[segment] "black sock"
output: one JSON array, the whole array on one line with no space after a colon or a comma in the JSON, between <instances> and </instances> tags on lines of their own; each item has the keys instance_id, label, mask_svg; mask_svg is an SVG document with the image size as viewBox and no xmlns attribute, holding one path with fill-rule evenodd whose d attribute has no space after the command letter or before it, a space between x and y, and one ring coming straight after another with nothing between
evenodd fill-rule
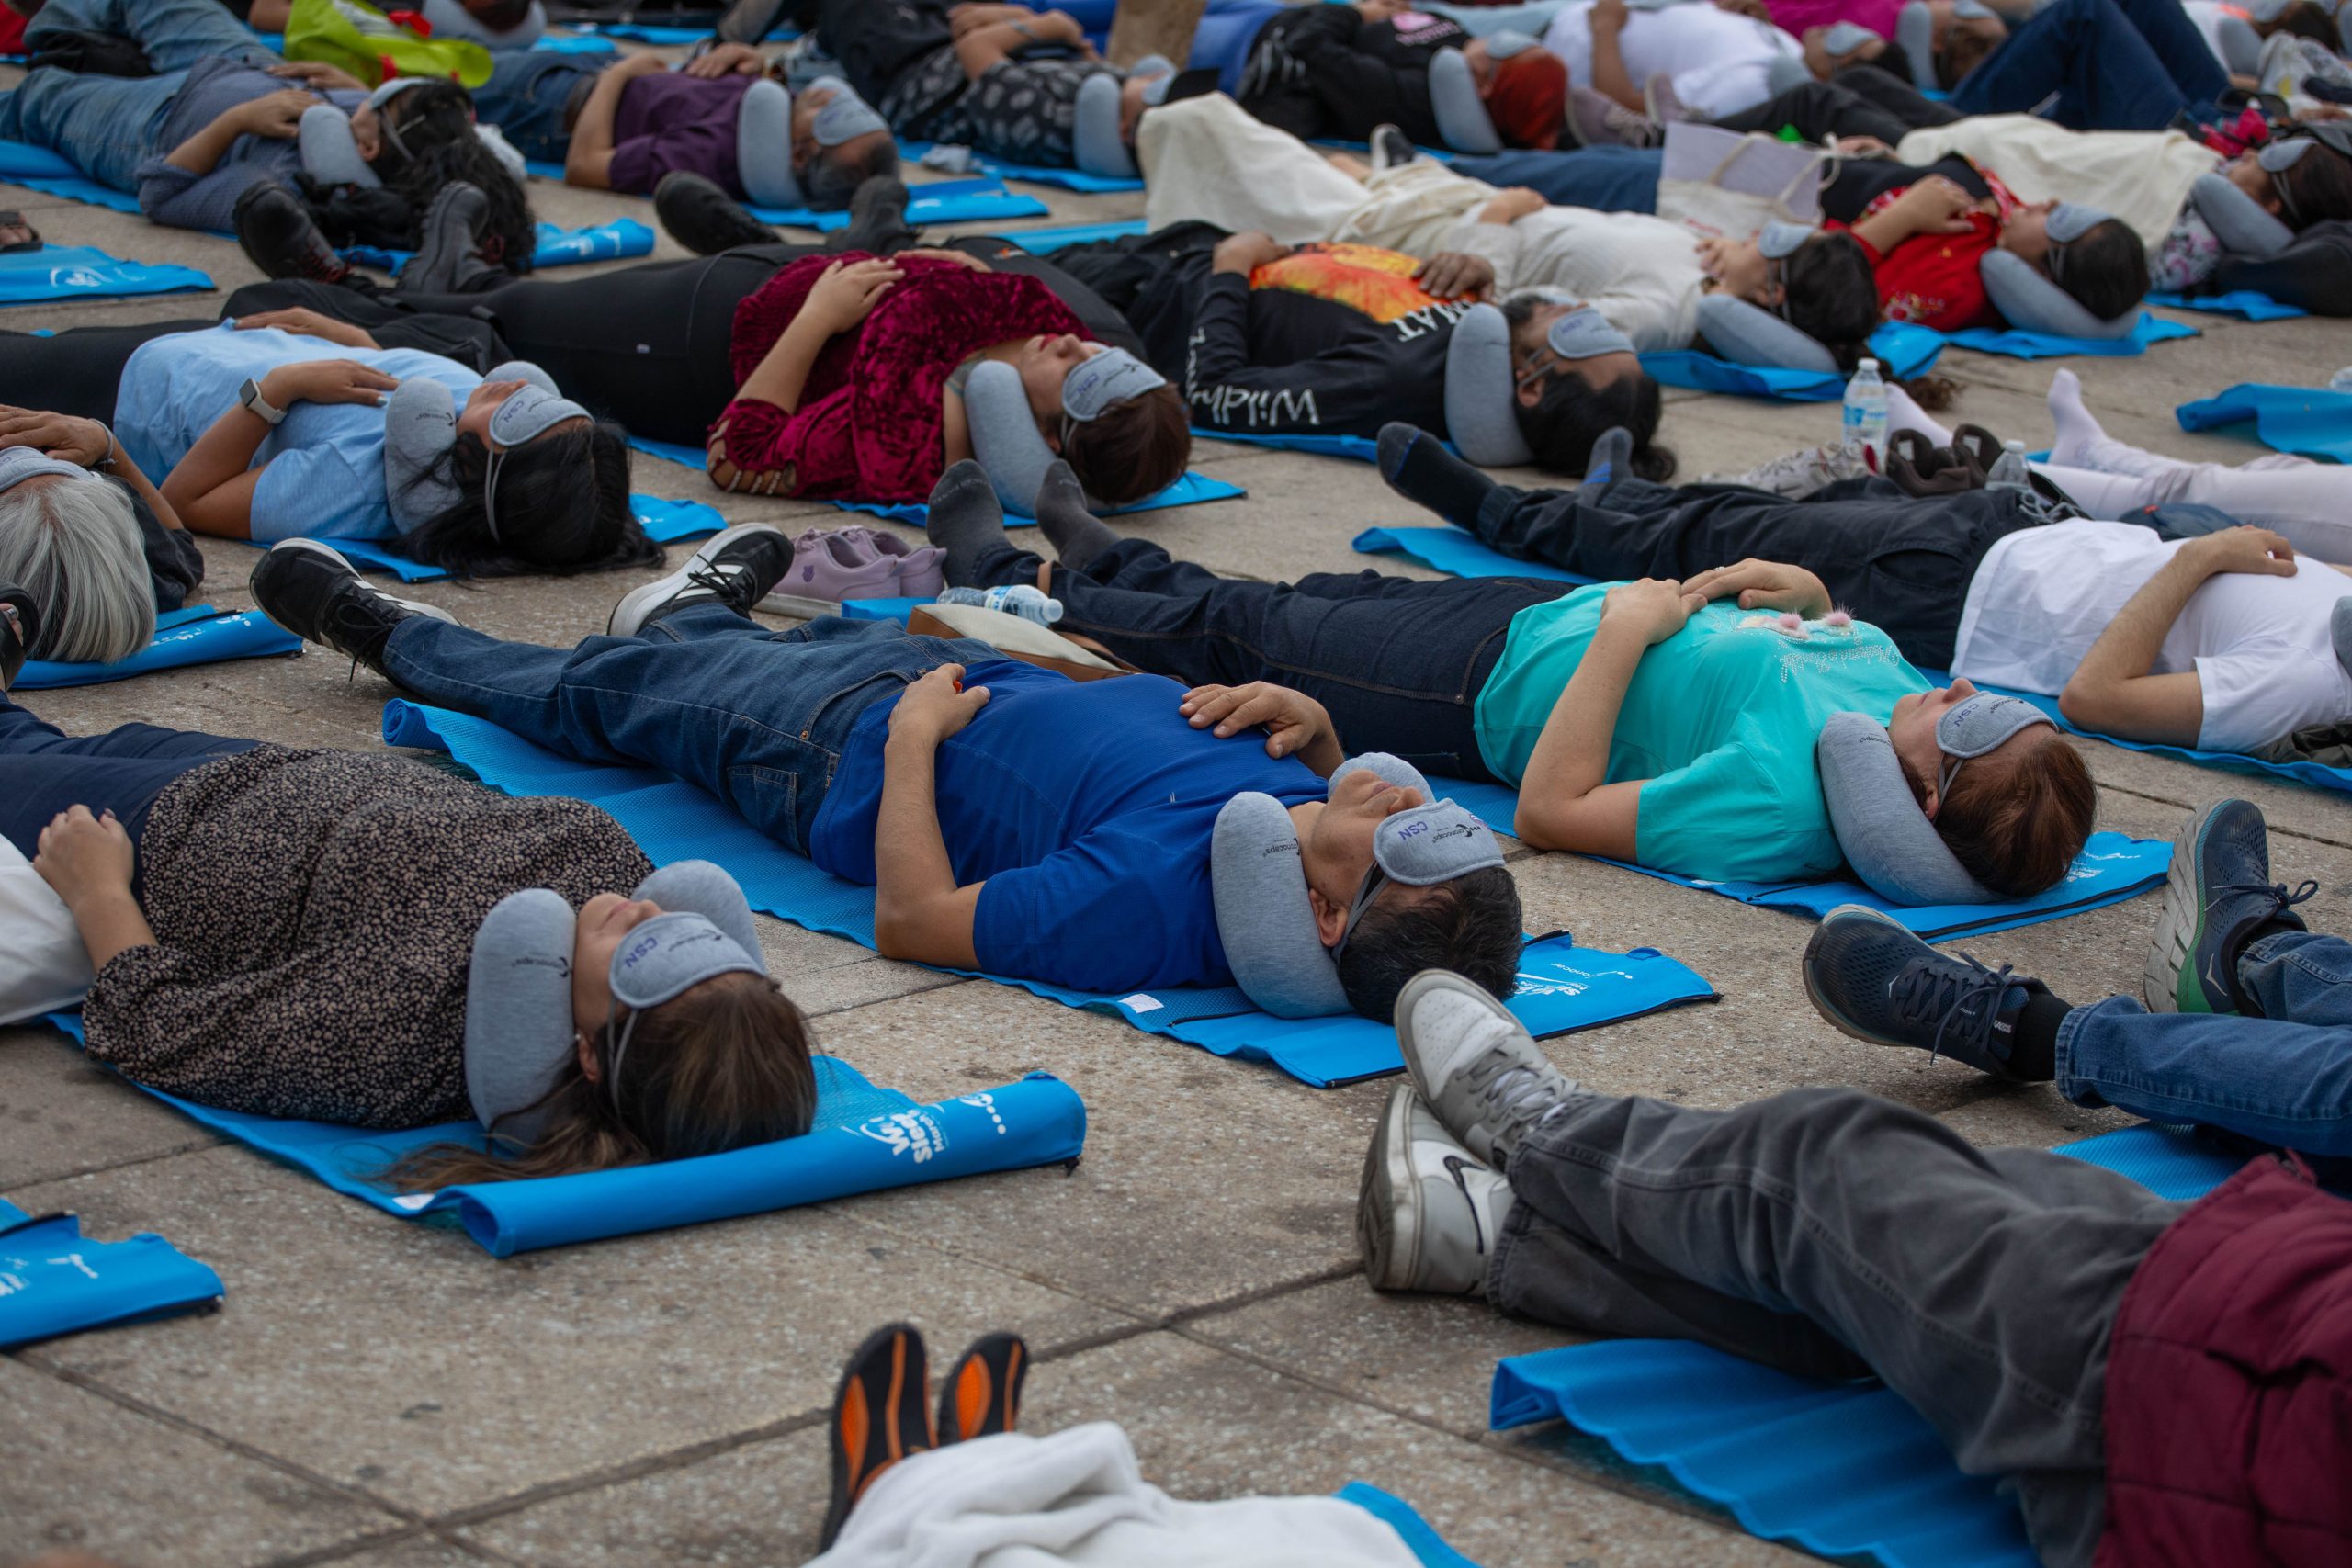
<instances>
[{"instance_id":1,"label":"black sock","mask_svg":"<svg viewBox=\"0 0 2352 1568\"><path fill-rule=\"evenodd\" d=\"M1035 499L1037 519L1046 538L1054 547L1060 564L1073 570L1082 570L1091 561L1122 541L1119 534L1091 514L1082 488L1067 462L1056 461L1048 470Z\"/></svg>"},{"instance_id":2,"label":"black sock","mask_svg":"<svg viewBox=\"0 0 2352 1568\"><path fill-rule=\"evenodd\" d=\"M2073 1007L2037 982L2027 986L2027 998L2015 1022L2007 1066L2009 1076L2022 1081L2048 1081L2054 1077L2055 1047L2059 1027Z\"/></svg>"},{"instance_id":3,"label":"black sock","mask_svg":"<svg viewBox=\"0 0 2352 1568\"><path fill-rule=\"evenodd\" d=\"M1002 525L1002 511L986 472L978 463L967 459L952 466L932 491L926 532L929 541L946 549L944 576L950 586L966 587L978 583L978 559L994 546L1012 547Z\"/></svg>"},{"instance_id":4,"label":"black sock","mask_svg":"<svg viewBox=\"0 0 2352 1568\"><path fill-rule=\"evenodd\" d=\"M1446 451L1437 437L1402 422L1388 423L1380 430L1377 446L1379 471L1394 490L1457 525L1474 529L1482 503L1496 486L1480 469Z\"/></svg>"}]
</instances>

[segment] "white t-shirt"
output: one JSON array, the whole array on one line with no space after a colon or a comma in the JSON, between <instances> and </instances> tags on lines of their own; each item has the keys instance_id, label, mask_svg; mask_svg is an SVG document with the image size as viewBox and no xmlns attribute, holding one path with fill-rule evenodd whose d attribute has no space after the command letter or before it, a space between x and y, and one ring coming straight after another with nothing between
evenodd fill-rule
<instances>
[{"instance_id":1,"label":"white t-shirt","mask_svg":"<svg viewBox=\"0 0 2352 1568\"><path fill-rule=\"evenodd\" d=\"M1484 255L1497 266L1498 294L1540 287L1558 289L1594 307L1643 353L1686 349L1695 338L1697 304L1703 294L1705 277L1692 231L1679 222L1634 213L1605 213L1579 208L1552 206L1505 225L1478 222L1474 214L1457 226L1445 247Z\"/></svg>"},{"instance_id":2,"label":"white t-shirt","mask_svg":"<svg viewBox=\"0 0 2352 1568\"><path fill-rule=\"evenodd\" d=\"M0 1024L17 1022L52 1011L79 1006L94 977L77 926L66 906L9 840L0 836Z\"/></svg>"},{"instance_id":3,"label":"white t-shirt","mask_svg":"<svg viewBox=\"0 0 2352 1568\"><path fill-rule=\"evenodd\" d=\"M2330 621L2337 601L2352 596L2352 578L2306 558L2292 577L2229 573L2211 577L2193 593L2164 641L2151 673L2196 671L2204 705L2198 746L2214 751L2247 751L2305 727L2352 718L2352 680L2334 653ZM1996 543L1980 564L1970 584L1957 638L1953 672L1976 682L2048 695L2057 695L2115 615L2182 547L2135 524L2080 521L2017 531Z\"/></svg>"},{"instance_id":4,"label":"white t-shirt","mask_svg":"<svg viewBox=\"0 0 2352 1568\"><path fill-rule=\"evenodd\" d=\"M1681 104L1702 118L1715 118L1760 105L1772 96L1770 64L1782 55L1802 58L1803 45L1789 33L1768 23L1722 9L1708 0L1687 0L1655 10L1633 10L1618 37L1620 53L1634 86L1640 90L1653 75L1668 75ZM1592 85L1592 43L1589 27L1590 0L1573 0L1556 14L1544 36L1544 45L1565 62L1572 85Z\"/></svg>"}]
</instances>

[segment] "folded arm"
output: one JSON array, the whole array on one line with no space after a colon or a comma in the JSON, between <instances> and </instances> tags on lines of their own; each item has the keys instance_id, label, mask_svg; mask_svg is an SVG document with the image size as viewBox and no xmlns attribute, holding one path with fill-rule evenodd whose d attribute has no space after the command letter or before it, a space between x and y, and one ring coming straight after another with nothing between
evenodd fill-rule
<instances>
[{"instance_id":1,"label":"folded arm","mask_svg":"<svg viewBox=\"0 0 2352 1568\"><path fill-rule=\"evenodd\" d=\"M637 78L667 69L666 62L657 55L633 54L603 72L596 80L574 124L563 167L565 183L585 188L610 189L612 163L616 148L617 113L626 86Z\"/></svg>"},{"instance_id":2,"label":"folded arm","mask_svg":"<svg viewBox=\"0 0 2352 1568\"><path fill-rule=\"evenodd\" d=\"M1678 631L1702 600L1673 581L1645 580L1610 589L1602 615L1577 667L1556 701L1527 763L1514 821L1515 835L1533 847L1599 854L1623 860L1636 859L1638 804L1644 780L1607 781L1614 729L1627 692L1647 648Z\"/></svg>"},{"instance_id":3,"label":"folded arm","mask_svg":"<svg viewBox=\"0 0 2352 1568\"><path fill-rule=\"evenodd\" d=\"M876 938L877 951L887 957L967 970L977 968L973 924L983 882L959 886L939 826L935 789L935 763L939 745L970 720L988 701L987 689L960 690L963 665L945 665L932 671L910 686L892 711L884 754L884 787L876 829Z\"/></svg>"}]
</instances>

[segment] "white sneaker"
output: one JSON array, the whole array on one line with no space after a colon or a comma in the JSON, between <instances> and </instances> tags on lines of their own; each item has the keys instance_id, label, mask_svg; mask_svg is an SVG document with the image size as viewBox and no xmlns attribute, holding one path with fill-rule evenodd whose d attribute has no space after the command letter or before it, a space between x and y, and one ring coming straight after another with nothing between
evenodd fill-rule
<instances>
[{"instance_id":1,"label":"white sneaker","mask_svg":"<svg viewBox=\"0 0 2352 1568\"><path fill-rule=\"evenodd\" d=\"M1488 1260L1512 1200L1508 1182L1450 1138L1435 1114L1408 1083L1397 1085L1383 1112L1365 1161L1360 1191L1358 1230L1370 1282L1377 1290L1483 1295Z\"/></svg>"},{"instance_id":2,"label":"white sneaker","mask_svg":"<svg viewBox=\"0 0 2352 1568\"><path fill-rule=\"evenodd\" d=\"M1735 484L1767 491L1789 499L1802 499L1832 483L1868 475L1872 471L1861 453L1848 451L1841 443L1830 443L1789 453L1740 475L1708 475L1697 481L1702 484Z\"/></svg>"},{"instance_id":3,"label":"white sneaker","mask_svg":"<svg viewBox=\"0 0 2352 1568\"><path fill-rule=\"evenodd\" d=\"M1430 970L1415 976L1400 992L1394 1010L1400 1049L1413 1084L1449 1133L1480 1160L1503 1169L1521 1135L1562 1102L1582 1091L1555 1067L1512 1013L1481 987L1451 971Z\"/></svg>"}]
</instances>

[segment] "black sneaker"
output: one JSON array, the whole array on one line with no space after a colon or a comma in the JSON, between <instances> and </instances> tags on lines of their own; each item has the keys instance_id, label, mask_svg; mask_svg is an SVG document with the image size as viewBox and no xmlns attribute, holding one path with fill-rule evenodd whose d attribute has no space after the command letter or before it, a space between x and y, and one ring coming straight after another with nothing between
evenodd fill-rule
<instances>
[{"instance_id":1,"label":"black sneaker","mask_svg":"<svg viewBox=\"0 0 2352 1568\"><path fill-rule=\"evenodd\" d=\"M1873 1044L1913 1047L1949 1056L1998 1077L2016 1078L2008 1066L2016 1027L2035 981L2014 975L2008 966L1991 971L1973 959L1938 952L1892 918L1877 910L1849 904L1832 910L1815 931L1804 953L1803 975L1807 995L1823 1019L1849 1036Z\"/></svg>"},{"instance_id":2,"label":"black sneaker","mask_svg":"<svg viewBox=\"0 0 2352 1568\"><path fill-rule=\"evenodd\" d=\"M1409 138L1395 124L1381 124L1374 129L1370 140L1370 164L1375 173L1409 164L1419 156L1418 150Z\"/></svg>"},{"instance_id":3,"label":"black sneaker","mask_svg":"<svg viewBox=\"0 0 2352 1568\"><path fill-rule=\"evenodd\" d=\"M243 254L271 279L300 278L339 284L350 277L355 270L342 259L313 220L307 205L276 182L261 182L249 188L234 204L232 221Z\"/></svg>"},{"instance_id":4,"label":"black sneaker","mask_svg":"<svg viewBox=\"0 0 2352 1568\"><path fill-rule=\"evenodd\" d=\"M912 1325L899 1322L874 1332L853 1354L839 1383L828 1434L831 1476L830 1502L820 1530L820 1550L831 1548L858 1500L878 1476L899 1461L939 1447L931 1407L926 1346L921 1334Z\"/></svg>"},{"instance_id":5,"label":"black sneaker","mask_svg":"<svg viewBox=\"0 0 2352 1568\"><path fill-rule=\"evenodd\" d=\"M898 244L910 243L920 237L903 218L911 196L903 182L892 175L873 175L861 182L850 199L851 222L827 241L829 251L865 251L880 255Z\"/></svg>"},{"instance_id":6,"label":"black sneaker","mask_svg":"<svg viewBox=\"0 0 2352 1568\"><path fill-rule=\"evenodd\" d=\"M715 37L721 41L750 44L756 44L767 36L783 17L788 0L733 0L719 16L714 29Z\"/></svg>"},{"instance_id":7,"label":"black sneaker","mask_svg":"<svg viewBox=\"0 0 2352 1568\"><path fill-rule=\"evenodd\" d=\"M2291 891L2271 882L2264 818L2253 804L2234 798L2215 802L2191 817L2175 835L2164 901L2143 976L2143 999L2152 1012L2235 1014L2245 1009L2234 977L2237 958L2257 928L2273 921L2304 930L2303 921L2290 910L2318 891L2314 881Z\"/></svg>"},{"instance_id":8,"label":"black sneaker","mask_svg":"<svg viewBox=\"0 0 2352 1568\"><path fill-rule=\"evenodd\" d=\"M657 620L695 604L718 601L745 616L788 574L795 551L790 536L771 524L750 524L729 527L704 544L681 570L624 594L608 618L607 636L632 637Z\"/></svg>"},{"instance_id":9,"label":"black sneaker","mask_svg":"<svg viewBox=\"0 0 2352 1568\"><path fill-rule=\"evenodd\" d=\"M466 291L490 265L478 254L482 236L491 216L489 198L477 186L455 180L437 191L421 224L419 251L397 277L398 291L417 294L443 294Z\"/></svg>"},{"instance_id":10,"label":"black sneaker","mask_svg":"<svg viewBox=\"0 0 2352 1568\"><path fill-rule=\"evenodd\" d=\"M713 255L741 245L776 243L779 236L711 180L684 170L675 170L663 176L653 194L657 216L664 230L683 246L699 255Z\"/></svg>"},{"instance_id":11,"label":"black sneaker","mask_svg":"<svg viewBox=\"0 0 2352 1568\"><path fill-rule=\"evenodd\" d=\"M369 584L345 557L316 540L296 538L275 544L254 570L249 582L257 604L271 621L308 641L335 649L389 680L380 657L394 626L419 615L457 625L454 615L434 605L397 598Z\"/></svg>"},{"instance_id":12,"label":"black sneaker","mask_svg":"<svg viewBox=\"0 0 2352 1568\"><path fill-rule=\"evenodd\" d=\"M37 604L29 593L13 582L0 581L0 694L10 690L40 635L40 619Z\"/></svg>"}]
</instances>

